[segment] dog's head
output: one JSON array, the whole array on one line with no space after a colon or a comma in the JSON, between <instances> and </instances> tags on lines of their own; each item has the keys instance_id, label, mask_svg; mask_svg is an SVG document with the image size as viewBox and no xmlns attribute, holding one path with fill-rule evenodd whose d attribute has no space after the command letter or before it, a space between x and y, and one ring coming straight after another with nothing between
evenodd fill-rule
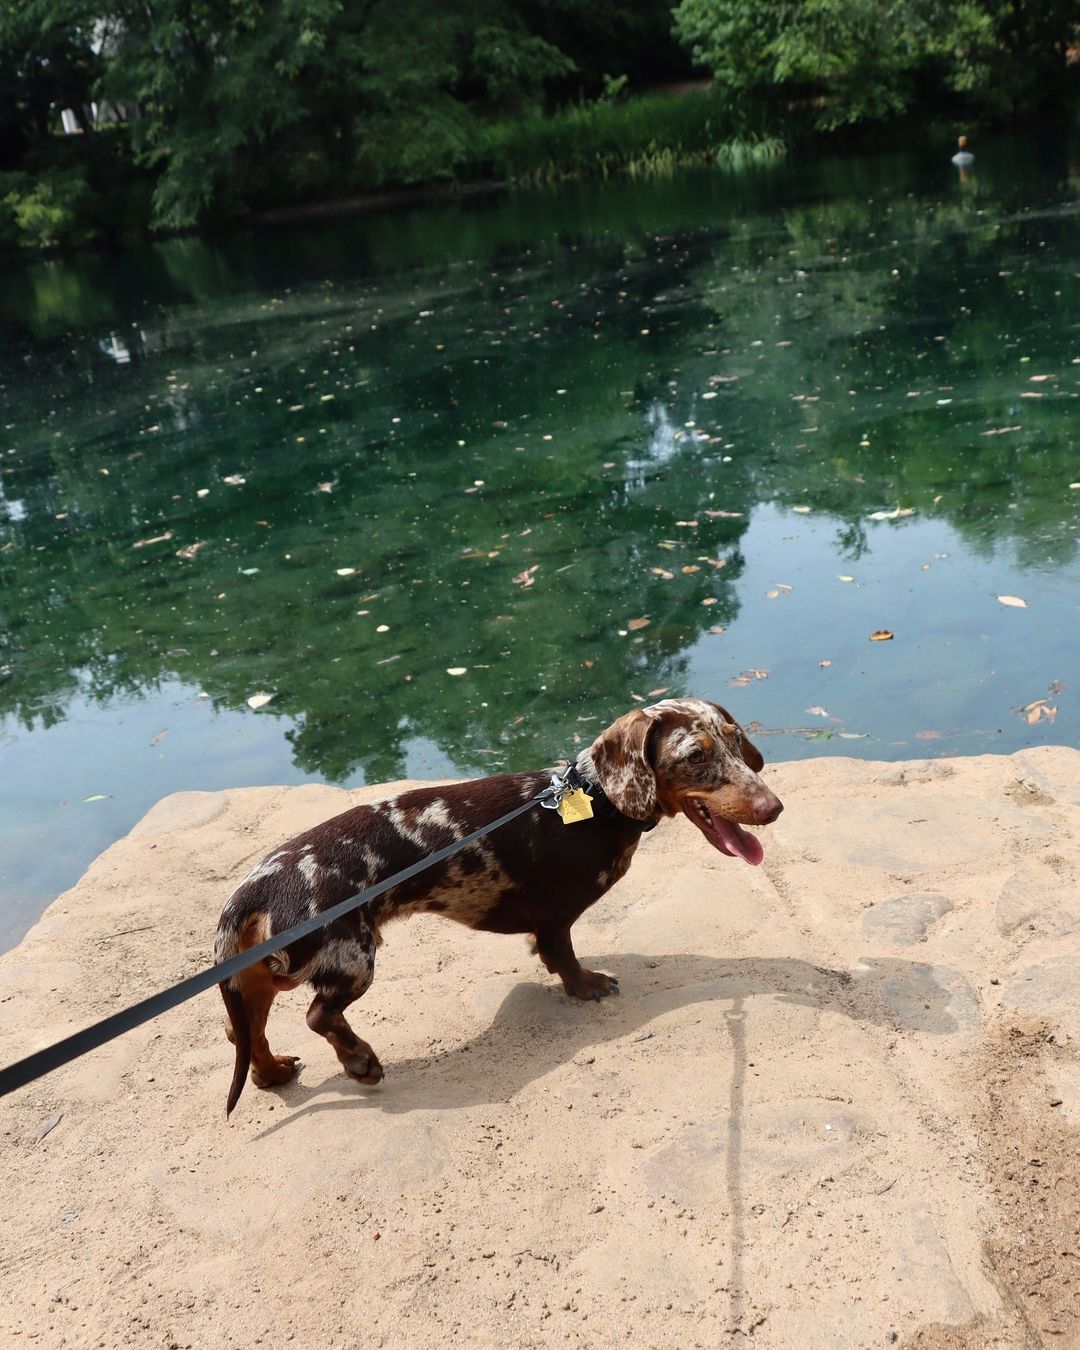
<instances>
[{"instance_id":1,"label":"dog's head","mask_svg":"<svg viewBox=\"0 0 1080 1350\"><path fill-rule=\"evenodd\" d=\"M636 820L649 820L658 815L685 814L717 850L755 865L763 861L762 845L740 826L774 822L784 807L758 775L765 761L728 711L716 703L696 698L675 698L630 712L604 730L581 759L583 769L590 770L610 801L624 814Z\"/></svg>"}]
</instances>

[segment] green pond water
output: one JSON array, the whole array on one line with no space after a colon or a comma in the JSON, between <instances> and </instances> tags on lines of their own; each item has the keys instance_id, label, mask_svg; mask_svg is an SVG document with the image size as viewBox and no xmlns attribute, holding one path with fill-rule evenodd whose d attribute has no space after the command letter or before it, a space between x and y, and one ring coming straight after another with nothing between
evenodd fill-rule
<instances>
[{"instance_id":1,"label":"green pond water","mask_svg":"<svg viewBox=\"0 0 1080 1350\"><path fill-rule=\"evenodd\" d=\"M708 695L727 704L773 759L843 754L888 759L988 752L1077 739L1080 325L1080 186L1065 139L984 145L964 180L943 152L579 186L552 194L522 194L6 269L0 298L0 944L10 944L99 851L169 791L317 780L343 784L543 766L585 744L614 716L662 691Z\"/></svg>"}]
</instances>

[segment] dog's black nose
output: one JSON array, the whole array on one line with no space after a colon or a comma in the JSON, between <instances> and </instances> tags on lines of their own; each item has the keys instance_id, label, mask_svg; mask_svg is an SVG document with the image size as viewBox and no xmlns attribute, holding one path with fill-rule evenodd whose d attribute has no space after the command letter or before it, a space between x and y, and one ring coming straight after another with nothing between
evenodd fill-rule
<instances>
[{"instance_id":1,"label":"dog's black nose","mask_svg":"<svg viewBox=\"0 0 1080 1350\"><path fill-rule=\"evenodd\" d=\"M755 823L763 825L769 824L775 821L784 809L781 800L774 794L770 792L756 799L753 804L753 811Z\"/></svg>"}]
</instances>

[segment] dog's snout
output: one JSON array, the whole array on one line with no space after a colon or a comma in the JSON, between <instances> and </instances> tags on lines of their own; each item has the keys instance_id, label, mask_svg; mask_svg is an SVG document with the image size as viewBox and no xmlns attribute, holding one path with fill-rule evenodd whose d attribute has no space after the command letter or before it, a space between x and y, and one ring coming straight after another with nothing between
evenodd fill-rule
<instances>
[{"instance_id":1,"label":"dog's snout","mask_svg":"<svg viewBox=\"0 0 1080 1350\"><path fill-rule=\"evenodd\" d=\"M761 825L766 825L775 821L783 810L783 805L779 798L772 792L768 792L754 799L753 806L754 822Z\"/></svg>"}]
</instances>

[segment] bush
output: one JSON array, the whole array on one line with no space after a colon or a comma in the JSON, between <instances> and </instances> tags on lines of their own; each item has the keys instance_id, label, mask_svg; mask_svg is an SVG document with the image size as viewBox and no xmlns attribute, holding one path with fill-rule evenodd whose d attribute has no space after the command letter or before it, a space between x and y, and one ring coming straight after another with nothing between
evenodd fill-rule
<instances>
[{"instance_id":1,"label":"bush","mask_svg":"<svg viewBox=\"0 0 1080 1350\"><path fill-rule=\"evenodd\" d=\"M82 172L72 169L53 169L37 175L19 172L0 175L0 247L41 250L84 245L93 239L95 231L88 221L92 208L93 194Z\"/></svg>"},{"instance_id":2,"label":"bush","mask_svg":"<svg viewBox=\"0 0 1080 1350\"><path fill-rule=\"evenodd\" d=\"M713 90L676 97L655 95L614 102L607 100L572 107L548 116L538 114L519 121L494 123L481 130L470 169L474 175L520 182L547 182L569 177L626 170L638 175L667 173L681 166L774 156L784 150L777 137L764 138L735 117L725 96Z\"/></svg>"}]
</instances>

